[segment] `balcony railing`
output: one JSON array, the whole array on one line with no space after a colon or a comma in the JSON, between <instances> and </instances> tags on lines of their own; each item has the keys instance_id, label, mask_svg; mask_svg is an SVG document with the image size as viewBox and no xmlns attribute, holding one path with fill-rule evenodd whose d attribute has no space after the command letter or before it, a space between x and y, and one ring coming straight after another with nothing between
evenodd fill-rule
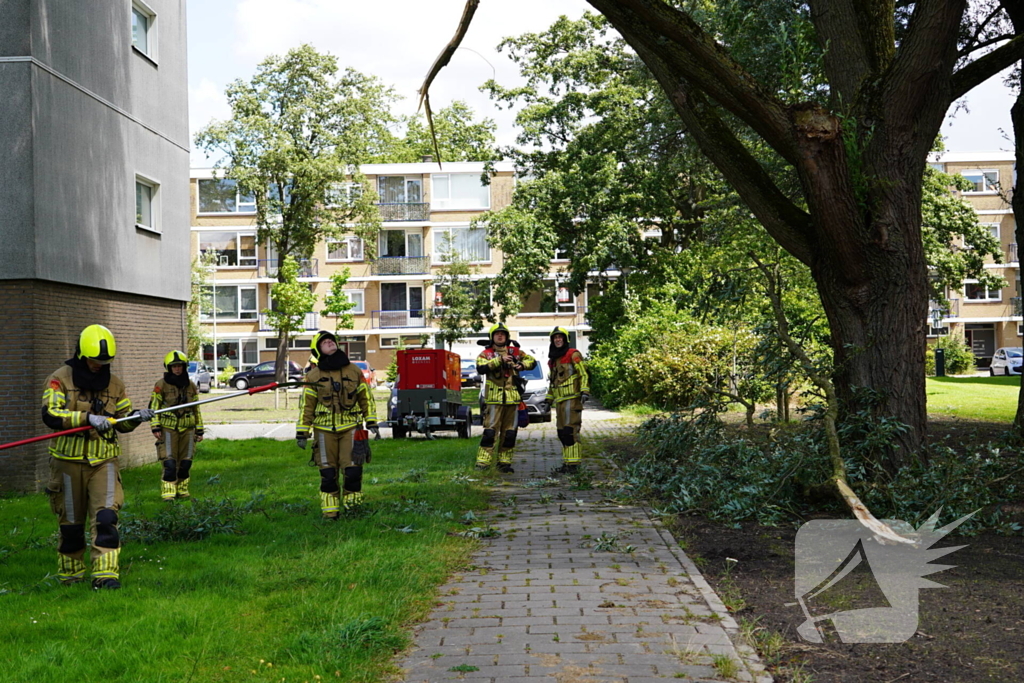
<instances>
[{"instance_id":1,"label":"balcony railing","mask_svg":"<svg viewBox=\"0 0 1024 683\"><path fill-rule=\"evenodd\" d=\"M258 261L258 277L263 278L277 278L280 261L280 259L263 259ZM299 267L298 278L310 278L318 276L318 259L303 259L298 261Z\"/></svg>"},{"instance_id":2,"label":"balcony railing","mask_svg":"<svg viewBox=\"0 0 1024 683\"><path fill-rule=\"evenodd\" d=\"M378 203L378 207L382 222L421 221L425 221L429 220L430 212L430 203Z\"/></svg>"},{"instance_id":3,"label":"balcony railing","mask_svg":"<svg viewBox=\"0 0 1024 683\"><path fill-rule=\"evenodd\" d=\"M319 329L319 314L315 312L306 313L303 323L303 330L310 331L314 331ZM268 323L266 312L260 312L259 317L259 331L263 332L268 331L275 331Z\"/></svg>"},{"instance_id":4,"label":"balcony railing","mask_svg":"<svg viewBox=\"0 0 1024 683\"><path fill-rule=\"evenodd\" d=\"M1010 243L1008 246L1009 255L1008 253L1008 263L1018 263L1018 251L1016 243Z\"/></svg>"},{"instance_id":5,"label":"balcony railing","mask_svg":"<svg viewBox=\"0 0 1024 683\"><path fill-rule=\"evenodd\" d=\"M383 275L395 275L426 274L430 272L430 256L421 256L417 257L381 257L371 262L371 274L376 276Z\"/></svg>"},{"instance_id":6,"label":"balcony railing","mask_svg":"<svg viewBox=\"0 0 1024 683\"><path fill-rule=\"evenodd\" d=\"M950 298L948 307L939 305L936 301L929 301L929 306L928 319L930 323L934 320L935 312L937 309L941 314L941 319L959 318L959 299Z\"/></svg>"},{"instance_id":7,"label":"balcony railing","mask_svg":"<svg viewBox=\"0 0 1024 683\"><path fill-rule=\"evenodd\" d=\"M1024 314L1024 306L1022 306L1022 297L1010 297L1011 312L1011 316L1020 317Z\"/></svg>"},{"instance_id":8,"label":"balcony railing","mask_svg":"<svg viewBox=\"0 0 1024 683\"><path fill-rule=\"evenodd\" d=\"M427 317L430 309L414 309L410 310L378 310L372 311L372 323L373 327L381 329L424 327L427 323Z\"/></svg>"}]
</instances>

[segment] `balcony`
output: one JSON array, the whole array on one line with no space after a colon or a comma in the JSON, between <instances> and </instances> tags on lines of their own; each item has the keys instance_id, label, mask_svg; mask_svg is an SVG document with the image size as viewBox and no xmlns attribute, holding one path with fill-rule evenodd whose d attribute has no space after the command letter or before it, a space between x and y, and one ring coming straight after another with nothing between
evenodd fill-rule
<instances>
[{"instance_id":1,"label":"balcony","mask_svg":"<svg viewBox=\"0 0 1024 683\"><path fill-rule=\"evenodd\" d=\"M429 309L413 309L411 310L378 310L372 311L372 327L382 329L417 328L427 326Z\"/></svg>"},{"instance_id":2,"label":"balcony","mask_svg":"<svg viewBox=\"0 0 1024 683\"><path fill-rule=\"evenodd\" d=\"M1010 243L1008 246L1008 263L1018 263L1018 251L1016 243Z\"/></svg>"},{"instance_id":3,"label":"balcony","mask_svg":"<svg viewBox=\"0 0 1024 683\"><path fill-rule=\"evenodd\" d=\"M941 319L950 319L959 317L959 299L949 298L949 307L940 306L939 302L929 301L928 321L931 323L934 319L935 311L941 312Z\"/></svg>"},{"instance_id":4,"label":"balcony","mask_svg":"<svg viewBox=\"0 0 1024 683\"><path fill-rule=\"evenodd\" d=\"M1011 297L1010 300L1011 312L1011 316L1018 317L1022 317L1024 314L1024 306L1022 306L1022 297Z\"/></svg>"},{"instance_id":5,"label":"balcony","mask_svg":"<svg viewBox=\"0 0 1024 683\"><path fill-rule=\"evenodd\" d=\"M319 329L319 314L315 312L306 313L303 323L303 330L308 331L315 331ZM259 312L259 332L276 331L268 323L266 312Z\"/></svg>"},{"instance_id":6,"label":"balcony","mask_svg":"<svg viewBox=\"0 0 1024 683\"><path fill-rule=\"evenodd\" d=\"M430 256L420 256L418 257L381 257L371 262L371 274L375 276L394 275L428 274L430 270Z\"/></svg>"},{"instance_id":7,"label":"balcony","mask_svg":"<svg viewBox=\"0 0 1024 683\"><path fill-rule=\"evenodd\" d=\"M258 278L277 278L280 259L262 259L258 261ZM298 278L310 278L318 276L318 259L302 259L298 261L299 267Z\"/></svg>"},{"instance_id":8,"label":"balcony","mask_svg":"<svg viewBox=\"0 0 1024 683\"><path fill-rule=\"evenodd\" d=\"M430 203L377 203L382 222L423 221L428 221L430 216Z\"/></svg>"}]
</instances>

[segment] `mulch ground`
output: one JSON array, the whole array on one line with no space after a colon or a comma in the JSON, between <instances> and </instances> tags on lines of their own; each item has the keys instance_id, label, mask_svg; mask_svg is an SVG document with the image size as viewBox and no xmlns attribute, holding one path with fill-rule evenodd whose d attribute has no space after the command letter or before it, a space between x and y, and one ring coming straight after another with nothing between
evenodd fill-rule
<instances>
[{"instance_id":1,"label":"mulch ground","mask_svg":"<svg viewBox=\"0 0 1024 683\"><path fill-rule=\"evenodd\" d=\"M947 536L937 546L968 546L935 562L955 567L927 577L946 588L920 590L918 631L904 644L843 644L833 631L822 645L803 641L795 630L806 618L794 596L794 543L798 519L791 528L766 527L751 523L736 528L699 517L680 517L673 522L673 533L740 621L756 631L755 640L772 645L762 649L762 655L777 681L801 683L908 683L939 681L945 683L1024 682L1024 537L987 534L968 537ZM930 423L930 439L975 444L1002 437L1007 426L955 420L941 420ZM1017 501L1003 509L1016 512L1018 521L1024 521L1024 507ZM940 525L953 521L943 516ZM856 586L850 599L857 601Z\"/></svg>"}]
</instances>

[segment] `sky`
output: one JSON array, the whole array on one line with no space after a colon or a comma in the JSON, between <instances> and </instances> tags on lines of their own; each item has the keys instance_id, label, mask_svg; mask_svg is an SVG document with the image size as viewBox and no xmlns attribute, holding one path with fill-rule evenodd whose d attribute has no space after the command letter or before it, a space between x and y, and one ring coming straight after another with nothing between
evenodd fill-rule
<instances>
[{"instance_id":1,"label":"sky","mask_svg":"<svg viewBox=\"0 0 1024 683\"><path fill-rule=\"evenodd\" d=\"M338 57L339 65L377 76L406 98L395 107L398 114L415 114L418 88L438 53L452 37L466 2L459 0L188 0L189 107L191 135L214 119L226 119L230 113L223 91L235 79L250 79L259 63L270 54L282 54L304 42ZM435 112L456 99L466 101L480 118L487 117L496 120L498 144L511 145L515 140L514 112L497 107L478 87L492 77L505 87L522 82L508 55L495 49L502 38L543 31L563 14L576 19L591 7L583 0L482 0L462 46L431 86L431 104ZM1009 111L1014 96L998 76L976 89L966 98L965 107L953 108L942 128L948 152L1012 150L1012 146L1005 136L1011 130ZM193 150L192 166L211 166L201 150Z\"/></svg>"}]
</instances>

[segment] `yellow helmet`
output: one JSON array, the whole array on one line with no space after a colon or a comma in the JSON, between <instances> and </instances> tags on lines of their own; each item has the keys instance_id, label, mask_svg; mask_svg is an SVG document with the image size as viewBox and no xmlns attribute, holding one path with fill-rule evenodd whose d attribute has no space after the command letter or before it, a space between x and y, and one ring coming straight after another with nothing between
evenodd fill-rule
<instances>
[{"instance_id":1,"label":"yellow helmet","mask_svg":"<svg viewBox=\"0 0 1024 683\"><path fill-rule=\"evenodd\" d=\"M556 334L560 334L564 335L566 343L568 343L570 338L569 331L565 328L557 326L549 333L549 338L553 338Z\"/></svg>"},{"instance_id":2,"label":"yellow helmet","mask_svg":"<svg viewBox=\"0 0 1024 683\"><path fill-rule=\"evenodd\" d=\"M171 366L175 364L182 364L187 366L189 360L183 352L176 350L167 353L164 359L164 367L169 373L171 370Z\"/></svg>"},{"instance_id":3,"label":"yellow helmet","mask_svg":"<svg viewBox=\"0 0 1024 683\"><path fill-rule=\"evenodd\" d=\"M332 333L328 331L321 330L315 334L310 343L311 356L314 363L319 363L321 356L319 348L319 343L327 338L337 342L336 336Z\"/></svg>"},{"instance_id":4,"label":"yellow helmet","mask_svg":"<svg viewBox=\"0 0 1024 683\"><path fill-rule=\"evenodd\" d=\"M103 364L108 364L113 360L116 354L116 343L113 335L109 329L101 325L95 324L84 328L80 335L78 346L78 357L91 360Z\"/></svg>"},{"instance_id":5,"label":"yellow helmet","mask_svg":"<svg viewBox=\"0 0 1024 683\"><path fill-rule=\"evenodd\" d=\"M505 333L508 339L511 339L511 334L509 329L502 323L497 323L491 327L489 333L489 338L493 344L495 334L500 331Z\"/></svg>"}]
</instances>

